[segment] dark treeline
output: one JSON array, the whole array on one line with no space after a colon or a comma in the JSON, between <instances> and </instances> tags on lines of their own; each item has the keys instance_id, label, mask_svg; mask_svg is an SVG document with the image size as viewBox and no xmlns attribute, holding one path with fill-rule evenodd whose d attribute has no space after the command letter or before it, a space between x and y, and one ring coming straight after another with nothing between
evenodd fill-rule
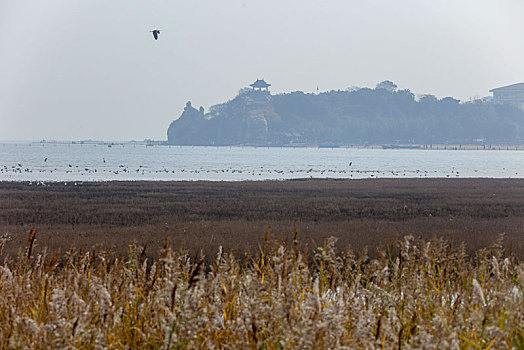
<instances>
[{"instance_id":1,"label":"dark treeline","mask_svg":"<svg viewBox=\"0 0 524 350\"><path fill-rule=\"evenodd\" d=\"M524 140L524 112L515 107L493 103L486 99L463 102L450 97L439 99L432 95L425 95L417 99L410 90L399 90L392 82L379 83L375 89L363 88L346 91L333 91L317 94L295 92L276 95L244 89L232 101L211 107L209 112L205 114L203 108L196 110L188 104L180 118L172 123L168 131L168 139L170 144L216 145L246 144L267 145L305 144L310 145L327 143L344 144L449 144L499 143L522 144Z\"/></svg>"}]
</instances>

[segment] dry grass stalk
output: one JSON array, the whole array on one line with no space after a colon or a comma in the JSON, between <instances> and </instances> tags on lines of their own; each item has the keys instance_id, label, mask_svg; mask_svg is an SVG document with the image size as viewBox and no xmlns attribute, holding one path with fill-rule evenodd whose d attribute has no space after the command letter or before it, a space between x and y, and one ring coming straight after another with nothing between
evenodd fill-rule
<instances>
[{"instance_id":1,"label":"dry grass stalk","mask_svg":"<svg viewBox=\"0 0 524 350\"><path fill-rule=\"evenodd\" d=\"M28 239L28 241L26 247L26 251L25 255L26 259L28 259L30 258L33 246L36 236L36 231L34 227L33 227L30 232Z\"/></svg>"}]
</instances>

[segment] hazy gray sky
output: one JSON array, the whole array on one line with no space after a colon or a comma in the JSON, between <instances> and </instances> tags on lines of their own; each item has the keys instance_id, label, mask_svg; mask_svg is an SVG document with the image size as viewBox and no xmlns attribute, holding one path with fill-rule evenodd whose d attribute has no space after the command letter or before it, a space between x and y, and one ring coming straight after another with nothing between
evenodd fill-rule
<instances>
[{"instance_id":1,"label":"hazy gray sky","mask_svg":"<svg viewBox=\"0 0 524 350\"><path fill-rule=\"evenodd\" d=\"M401 88L408 88L417 94L431 93L439 97L452 96L464 100L477 96L488 96L491 88L524 81L524 0L261 0L186 0L182 1L76 0L0 0L0 140L72 140L87 139L120 140L165 139L168 124L180 115L187 100L206 109L234 97L239 89L262 77L272 84L272 93L301 90L307 92L342 89L352 86L373 87L382 80L392 80ZM162 31L156 42L149 31L156 28Z\"/></svg>"}]
</instances>

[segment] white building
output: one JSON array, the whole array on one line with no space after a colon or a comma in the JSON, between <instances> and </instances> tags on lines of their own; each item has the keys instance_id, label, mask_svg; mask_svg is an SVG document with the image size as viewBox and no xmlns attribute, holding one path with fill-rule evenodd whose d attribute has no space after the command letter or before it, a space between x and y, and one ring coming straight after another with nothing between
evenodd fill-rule
<instances>
[{"instance_id":1,"label":"white building","mask_svg":"<svg viewBox=\"0 0 524 350\"><path fill-rule=\"evenodd\" d=\"M503 103L514 105L524 109L524 82L519 83L497 88L490 90L493 94L493 98L494 102Z\"/></svg>"}]
</instances>

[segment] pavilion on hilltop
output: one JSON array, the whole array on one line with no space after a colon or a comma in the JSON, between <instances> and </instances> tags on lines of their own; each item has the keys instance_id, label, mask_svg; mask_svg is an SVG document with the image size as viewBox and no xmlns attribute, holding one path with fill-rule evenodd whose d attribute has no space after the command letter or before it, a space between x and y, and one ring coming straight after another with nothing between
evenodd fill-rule
<instances>
[{"instance_id":1,"label":"pavilion on hilltop","mask_svg":"<svg viewBox=\"0 0 524 350\"><path fill-rule=\"evenodd\" d=\"M264 91L269 91L268 89L271 84L269 84L262 79L258 79L253 83L249 85L252 87L253 91L261 91L266 90Z\"/></svg>"}]
</instances>

